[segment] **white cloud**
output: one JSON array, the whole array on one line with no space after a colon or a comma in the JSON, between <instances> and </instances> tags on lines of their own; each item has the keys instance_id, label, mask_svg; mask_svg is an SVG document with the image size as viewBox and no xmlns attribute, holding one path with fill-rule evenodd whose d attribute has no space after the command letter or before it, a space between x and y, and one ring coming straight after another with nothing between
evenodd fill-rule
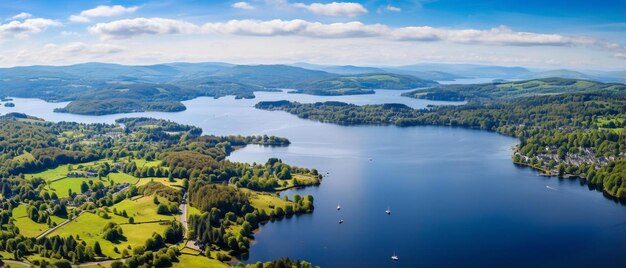
<instances>
[{"instance_id":1,"label":"white cloud","mask_svg":"<svg viewBox=\"0 0 626 268\"><path fill-rule=\"evenodd\" d=\"M75 22L90 22L91 18L104 17L109 17L123 15L121 14L133 13L140 8L136 6L129 7L125 7L120 5L109 6L105 5L101 5L94 8L82 11L79 15L73 15L69 17L69 20Z\"/></svg>"},{"instance_id":2,"label":"white cloud","mask_svg":"<svg viewBox=\"0 0 626 268\"><path fill-rule=\"evenodd\" d=\"M24 63L37 64L63 64L103 60L108 60L115 57L122 57L124 51L126 53L126 48L117 45L105 43L95 43L71 42L72 43L59 44L49 43L42 46L34 46L12 52L13 58L10 60L22 66Z\"/></svg>"},{"instance_id":3,"label":"white cloud","mask_svg":"<svg viewBox=\"0 0 626 268\"><path fill-rule=\"evenodd\" d=\"M626 60L626 53L615 53L614 56L615 58L619 59Z\"/></svg>"},{"instance_id":4,"label":"white cloud","mask_svg":"<svg viewBox=\"0 0 626 268\"><path fill-rule=\"evenodd\" d=\"M45 30L50 27L62 25L58 22L53 20L40 18L32 18L22 21L18 21L14 20L4 24L0 24L0 41L5 39L20 38L26 37L32 34L38 33Z\"/></svg>"},{"instance_id":5,"label":"white cloud","mask_svg":"<svg viewBox=\"0 0 626 268\"><path fill-rule=\"evenodd\" d=\"M458 44L472 44L496 46L591 46L617 52L624 52L621 45L589 37L512 31L509 27L501 26L485 30L479 29L461 29L439 28L427 26L392 27L382 24L365 24L358 21L335 23L324 23L301 20L234 20L198 25L184 21L160 18L136 18L97 24L89 28L89 32L99 35L104 39L119 38L128 38L139 35L190 34L203 34L212 33L234 35L261 36L301 36L315 38L337 39L342 38L366 38L371 37L393 41L416 42L442 42Z\"/></svg>"},{"instance_id":6,"label":"white cloud","mask_svg":"<svg viewBox=\"0 0 626 268\"><path fill-rule=\"evenodd\" d=\"M345 16L352 17L367 13L369 11L359 3L347 2L333 2L328 4L320 3L313 3L308 5L303 3L294 3L293 6L300 8L306 9L316 14L322 15L333 16Z\"/></svg>"},{"instance_id":7,"label":"white cloud","mask_svg":"<svg viewBox=\"0 0 626 268\"><path fill-rule=\"evenodd\" d=\"M543 45L555 46L564 45L586 45L590 41L582 38L572 38L556 34L545 34L525 32L513 32L509 27L502 26L486 30L468 29L458 29L436 28L425 26L419 27L405 27L393 29L389 34L393 39L405 41L444 41L456 43L468 43L494 45L530 46Z\"/></svg>"},{"instance_id":8,"label":"white cloud","mask_svg":"<svg viewBox=\"0 0 626 268\"><path fill-rule=\"evenodd\" d=\"M135 18L133 19L126 19L105 23L99 23L88 28L89 33L100 35L103 39L118 38L128 38L139 35L153 35L176 34L195 33L199 32L200 27L191 23L178 20L159 18Z\"/></svg>"},{"instance_id":9,"label":"white cloud","mask_svg":"<svg viewBox=\"0 0 626 268\"><path fill-rule=\"evenodd\" d=\"M116 45L106 44L88 44L80 42L75 42L57 46L58 50L65 55L70 56L82 54L87 54L93 56L100 56L119 53L125 50L121 47Z\"/></svg>"},{"instance_id":10,"label":"white cloud","mask_svg":"<svg viewBox=\"0 0 626 268\"><path fill-rule=\"evenodd\" d=\"M6 20L21 20L28 19L32 17L32 14L24 12L22 12Z\"/></svg>"},{"instance_id":11,"label":"white cloud","mask_svg":"<svg viewBox=\"0 0 626 268\"><path fill-rule=\"evenodd\" d=\"M388 11L395 12L400 12L403 10L400 8L392 5L388 5L384 8Z\"/></svg>"},{"instance_id":12,"label":"white cloud","mask_svg":"<svg viewBox=\"0 0 626 268\"><path fill-rule=\"evenodd\" d=\"M63 36L75 36L79 35L78 32L70 31L62 31L61 34Z\"/></svg>"},{"instance_id":13,"label":"white cloud","mask_svg":"<svg viewBox=\"0 0 626 268\"><path fill-rule=\"evenodd\" d=\"M237 2L233 4L232 3L231 7L239 9L249 10L253 10L256 8L247 2Z\"/></svg>"}]
</instances>

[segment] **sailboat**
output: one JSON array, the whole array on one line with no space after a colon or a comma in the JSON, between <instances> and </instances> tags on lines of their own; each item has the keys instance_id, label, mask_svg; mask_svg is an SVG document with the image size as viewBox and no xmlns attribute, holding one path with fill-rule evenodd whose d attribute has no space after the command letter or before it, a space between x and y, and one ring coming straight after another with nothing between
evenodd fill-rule
<instances>
[{"instance_id":1,"label":"sailboat","mask_svg":"<svg viewBox=\"0 0 626 268\"><path fill-rule=\"evenodd\" d=\"M388 207L386 211L384 212L389 215L391 214L391 211L389 207Z\"/></svg>"},{"instance_id":2,"label":"sailboat","mask_svg":"<svg viewBox=\"0 0 626 268\"><path fill-rule=\"evenodd\" d=\"M394 253L391 257L392 260L394 261L398 261L399 259L399 258L396 254L394 250Z\"/></svg>"}]
</instances>

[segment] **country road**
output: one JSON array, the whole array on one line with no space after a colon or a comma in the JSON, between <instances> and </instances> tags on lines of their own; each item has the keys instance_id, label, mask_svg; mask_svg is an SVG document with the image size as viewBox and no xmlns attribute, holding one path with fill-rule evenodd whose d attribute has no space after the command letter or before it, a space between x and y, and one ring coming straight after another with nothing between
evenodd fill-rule
<instances>
[{"instance_id":1,"label":"country road","mask_svg":"<svg viewBox=\"0 0 626 268\"><path fill-rule=\"evenodd\" d=\"M188 234L188 230L187 215L188 200L187 199L187 193L185 193L183 197L183 201L180 206L181 216L180 220L185 230L185 238Z\"/></svg>"}]
</instances>

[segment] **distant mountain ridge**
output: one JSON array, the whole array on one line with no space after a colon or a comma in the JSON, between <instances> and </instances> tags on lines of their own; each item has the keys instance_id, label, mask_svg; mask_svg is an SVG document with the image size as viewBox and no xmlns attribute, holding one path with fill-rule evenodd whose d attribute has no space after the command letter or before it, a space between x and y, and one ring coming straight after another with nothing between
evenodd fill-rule
<instances>
[{"instance_id":1,"label":"distant mountain ridge","mask_svg":"<svg viewBox=\"0 0 626 268\"><path fill-rule=\"evenodd\" d=\"M318 65L305 63L264 65L235 65L221 62L187 63L181 62L150 65L127 65L92 62L66 66L36 66L0 68L0 97L10 96L43 99L47 101L70 101L75 102L58 112L90 114L102 114L135 111L180 111L185 109L180 101L202 96L217 97L233 95L237 98L254 98L254 91L273 91L279 89L291 89L293 93L320 95L338 95L373 94L376 89L402 90L436 86L438 81L447 81L466 78L485 78L501 82L555 77L610 82L626 82L625 71L586 73L568 70L534 71L526 68L464 64L421 64L393 67L376 67L345 65Z\"/></svg>"}]
</instances>

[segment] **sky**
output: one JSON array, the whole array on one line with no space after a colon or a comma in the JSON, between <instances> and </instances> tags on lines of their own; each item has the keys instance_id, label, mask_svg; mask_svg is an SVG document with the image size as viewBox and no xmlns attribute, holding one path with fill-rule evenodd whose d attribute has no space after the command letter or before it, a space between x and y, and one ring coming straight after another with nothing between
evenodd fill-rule
<instances>
[{"instance_id":1,"label":"sky","mask_svg":"<svg viewBox=\"0 0 626 268\"><path fill-rule=\"evenodd\" d=\"M170 62L226 62L242 64L270 64L305 62L318 64L343 65L392 66L426 63L464 63L527 67L541 69L626 70L626 0L589 1L585 0L515 0L396 0L333 1L277 0L217 1L136 1L0 0L0 67L35 65L63 65L87 62L103 62L140 65Z\"/></svg>"}]
</instances>

